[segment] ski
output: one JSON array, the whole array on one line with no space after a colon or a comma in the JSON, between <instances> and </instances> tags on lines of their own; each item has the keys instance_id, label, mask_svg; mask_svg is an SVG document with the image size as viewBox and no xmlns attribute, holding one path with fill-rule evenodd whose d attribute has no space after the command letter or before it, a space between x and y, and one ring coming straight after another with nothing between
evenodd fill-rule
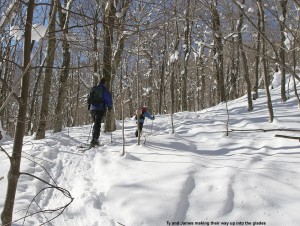
<instances>
[{"instance_id":1,"label":"ski","mask_svg":"<svg viewBox=\"0 0 300 226\"><path fill-rule=\"evenodd\" d=\"M90 149L99 147L104 146L104 144L100 144L98 145L93 145L95 146L87 145L82 145L78 146L80 152L84 153L85 152L88 150L90 150Z\"/></svg>"},{"instance_id":2,"label":"ski","mask_svg":"<svg viewBox=\"0 0 300 226\"><path fill-rule=\"evenodd\" d=\"M83 153L86 152L86 151L92 149L90 148L94 148L92 147L86 146L88 147L81 147L79 148L79 152Z\"/></svg>"}]
</instances>

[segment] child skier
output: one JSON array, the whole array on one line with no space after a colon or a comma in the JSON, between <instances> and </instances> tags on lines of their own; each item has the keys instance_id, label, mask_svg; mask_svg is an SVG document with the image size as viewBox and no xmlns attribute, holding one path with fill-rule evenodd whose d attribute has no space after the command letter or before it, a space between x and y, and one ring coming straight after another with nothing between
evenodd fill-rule
<instances>
[{"instance_id":1,"label":"child skier","mask_svg":"<svg viewBox=\"0 0 300 226\"><path fill-rule=\"evenodd\" d=\"M152 120L156 119L155 118L154 115L150 115L147 111L148 110L147 107L143 107L137 110L135 118L138 124L138 128L135 133L135 136L138 137L138 130L139 130L141 134L142 130L145 118L146 117Z\"/></svg>"}]
</instances>

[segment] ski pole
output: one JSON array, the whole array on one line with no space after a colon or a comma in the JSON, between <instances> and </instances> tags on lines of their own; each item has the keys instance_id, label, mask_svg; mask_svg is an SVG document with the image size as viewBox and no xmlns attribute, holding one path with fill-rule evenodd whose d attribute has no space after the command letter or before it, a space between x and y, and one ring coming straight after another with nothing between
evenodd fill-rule
<instances>
[{"instance_id":1,"label":"ski pole","mask_svg":"<svg viewBox=\"0 0 300 226\"><path fill-rule=\"evenodd\" d=\"M91 126L88 137L87 142L88 143L89 142L89 138L91 133L92 128L94 123L92 123Z\"/></svg>"},{"instance_id":2,"label":"ski pole","mask_svg":"<svg viewBox=\"0 0 300 226\"><path fill-rule=\"evenodd\" d=\"M154 120L152 120L151 131L150 135L152 135L152 131L153 125Z\"/></svg>"}]
</instances>

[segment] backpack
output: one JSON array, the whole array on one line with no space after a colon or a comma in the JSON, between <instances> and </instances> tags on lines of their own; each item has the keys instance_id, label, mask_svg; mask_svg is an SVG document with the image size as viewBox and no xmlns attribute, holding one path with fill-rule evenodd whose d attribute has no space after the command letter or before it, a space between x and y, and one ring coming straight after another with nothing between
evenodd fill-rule
<instances>
[{"instance_id":1,"label":"backpack","mask_svg":"<svg viewBox=\"0 0 300 226\"><path fill-rule=\"evenodd\" d=\"M103 91L104 91L102 86L94 86L91 90L88 96L88 104L93 104L91 105L99 104L103 102Z\"/></svg>"}]
</instances>

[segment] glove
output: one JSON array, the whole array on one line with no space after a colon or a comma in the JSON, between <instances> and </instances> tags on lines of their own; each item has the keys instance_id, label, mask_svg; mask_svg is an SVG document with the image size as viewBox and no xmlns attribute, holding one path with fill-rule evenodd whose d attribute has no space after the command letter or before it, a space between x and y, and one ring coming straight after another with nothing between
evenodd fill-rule
<instances>
[{"instance_id":1,"label":"glove","mask_svg":"<svg viewBox=\"0 0 300 226\"><path fill-rule=\"evenodd\" d=\"M111 105L109 108L108 106L108 110L111 111L112 109Z\"/></svg>"}]
</instances>

